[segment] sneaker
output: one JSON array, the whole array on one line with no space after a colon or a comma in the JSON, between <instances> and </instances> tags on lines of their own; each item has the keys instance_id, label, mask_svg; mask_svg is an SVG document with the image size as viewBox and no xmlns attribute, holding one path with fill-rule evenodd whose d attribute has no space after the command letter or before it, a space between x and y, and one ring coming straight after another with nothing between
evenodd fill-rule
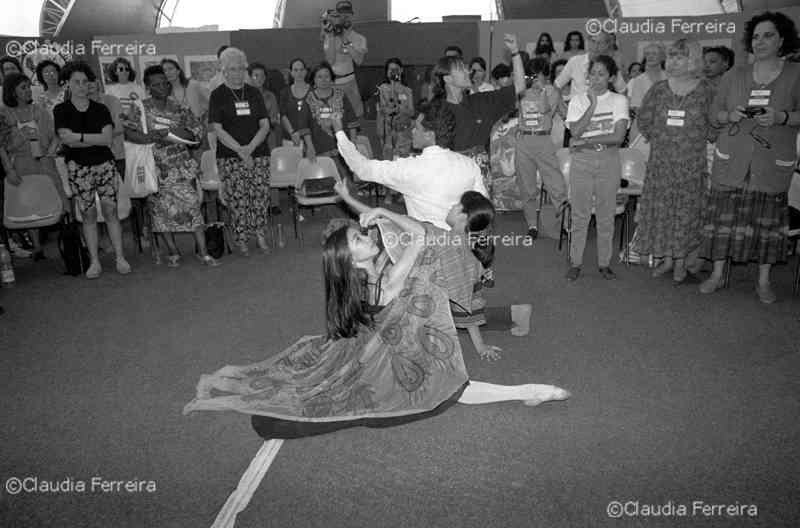
<instances>
[{"instance_id":1,"label":"sneaker","mask_svg":"<svg viewBox=\"0 0 800 528\"><path fill-rule=\"evenodd\" d=\"M9 238L9 251L13 257L22 259L23 258L30 258L34 253L25 249L14 241L13 238Z\"/></svg>"},{"instance_id":2,"label":"sneaker","mask_svg":"<svg viewBox=\"0 0 800 528\"><path fill-rule=\"evenodd\" d=\"M167 266L172 268L176 268L179 267L180 263L180 255L168 255L167 258Z\"/></svg>"},{"instance_id":3,"label":"sneaker","mask_svg":"<svg viewBox=\"0 0 800 528\"><path fill-rule=\"evenodd\" d=\"M102 272L102 268L99 262L93 262L87 270L85 274L87 279L95 279L100 276Z\"/></svg>"},{"instance_id":4,"label":"sneaker","mask_svg":"<svg viewBox=\"0 0 800 528\"><path fill-rule=\"evenodd\" d=\"M538 236L538 229L535 227L529 227L528 232L528 236L533 240L537 240Z\"/></svg>"},{"instance_id":5,"label":"sneaker","mask_svg":"<svg viewBox=\"0 0 800 528\"><path fill-rule=\"evenodd\" d=\"M574 281L578 279L580 275L581 269L580 267L576 267L572 266L574 267L570 267L566 274L566 279L569 281Z\"/></svg>"},{"instance_id":6,"label":"sneaker","mask_svg":"<svg viewBox=\"0 0 800 528\"><path fill-rule=\"evenodd\" d=\"M119 274L125 275L131 273L131 267L124 257L117 257L116 262L116 269Z\"/></svg>"},{"instance_id":7,"label":"sneaker","mask_svg":"<svg viewBox=\"0 0 800 528\"><path fill-rule=\"evenodd\" d=\"M613 270L609 267L600 267L599 270L600 274L604 279L609 280L613 280L617 278L617 277Z\"/></svg>"}]
</instances>

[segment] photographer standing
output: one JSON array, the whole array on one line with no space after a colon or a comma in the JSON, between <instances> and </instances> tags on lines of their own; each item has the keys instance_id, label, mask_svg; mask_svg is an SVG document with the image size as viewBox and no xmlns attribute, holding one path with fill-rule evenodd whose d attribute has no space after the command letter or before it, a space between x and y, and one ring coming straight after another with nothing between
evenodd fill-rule
<instances>
[{"instance_id":1,"label":"photographer standing","mask_svg":"<svg viewBox=\"0 0 800 528\"><path fill-rule=\"evenodd\" d=\"M362 63L367 52L367 41L365 37L352 30L352 23L350 18L353 14L351 1L343 0L336 4L336 9L327 11L322 18L322 28L321 35L326 61L331 64L335 75L335 86L344 92L351 104L357 117L363 117L363 105L356 80L355 71L355 66Z\"/></svg>"}]
</instances>

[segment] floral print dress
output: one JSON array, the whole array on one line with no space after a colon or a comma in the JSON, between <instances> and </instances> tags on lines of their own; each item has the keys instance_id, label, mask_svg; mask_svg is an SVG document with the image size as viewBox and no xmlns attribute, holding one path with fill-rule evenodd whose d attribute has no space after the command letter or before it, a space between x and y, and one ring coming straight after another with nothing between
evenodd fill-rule
<instances>
[{"instance_id":1,"label":"floral print dress","mask_svg":"<svg viewBox=\"0 0 800 528\"><path fill-rule=\"evenodd\" d=\"M200 168L186 145L162 142L154 144L153 153L159 174L158 181L159 187L158 192L147 197L148 206L152 219L154 232L191 232L204 224L201 214L201 199L199 194L197 176ZM202 125L188 108L182 106L174 100L168 100L165 109L156 108L152 98L143 100L148 130L163 128L184 127L199 137L203 129ZM132 120L138 122L142 119L139 106L132 106Z\"/></svg>"}]
</instances>

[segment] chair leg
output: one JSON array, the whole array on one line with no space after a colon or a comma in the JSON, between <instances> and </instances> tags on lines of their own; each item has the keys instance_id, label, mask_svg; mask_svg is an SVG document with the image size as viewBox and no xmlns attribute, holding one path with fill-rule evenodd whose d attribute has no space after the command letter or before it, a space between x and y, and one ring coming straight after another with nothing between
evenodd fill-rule
<instances>
[{"instance_id":1,"label":"chair leg","mask_svg":"<svg viewBox=\"0 0 800 528\"><path fill-rule=\"evenodd\" d=\"M293 192L291 198L291 203L293 223L295 239L298 239L298 211L299 205L296 200Z\"/></svg>"},{"instance_id":2,"label":"chair leg","mask_svg":"<svg viewBox=\"0 0 800 528\"><path fill-rule=\"evenodd\" d=\"M732 259L729 257L727 257L723 266L723 270L722 287L726 289L730 287L730 280L732 263Z\"/></svg>"},{"instance_id":3,"label":"chair leg","mask_svg":"<svg viewBox=\"0 0 800 528\"><path fill-rule=\"evenodd\" d=\"M800 252L796 256L797 263L795 267L794 278L793 291L793 295L797 295L800 291Z\"/></svg>"},{"instance_id":4,"label":"chair leg","mask_svg":"<svg viewBox=\"0 0 800 528\"><path fill-rule=\"evenodd\" d=\"M545 202L546 192L544 188L544 184L542 183L539 189L539 202L536 215L536 226L537 232L541 230L541 211Z\"/></svg>"}]
</instances>

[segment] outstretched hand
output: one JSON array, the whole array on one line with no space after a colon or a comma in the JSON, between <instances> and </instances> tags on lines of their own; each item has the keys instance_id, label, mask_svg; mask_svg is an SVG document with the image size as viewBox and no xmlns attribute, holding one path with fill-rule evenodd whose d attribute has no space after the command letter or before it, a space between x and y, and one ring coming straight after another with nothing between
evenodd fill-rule
<instances>
[{"instance_id":1,"label":"outstretched hand","mask_svg":"<svg viewBox=\"0 0 800 528\"><path fill-rule=\"evenodd\" d=\"M347 185L344 181L337 177L337 180L333 188L336 193L343 198L349 197L350 195L349 189Z\"/></svg>"}]
</instances>

